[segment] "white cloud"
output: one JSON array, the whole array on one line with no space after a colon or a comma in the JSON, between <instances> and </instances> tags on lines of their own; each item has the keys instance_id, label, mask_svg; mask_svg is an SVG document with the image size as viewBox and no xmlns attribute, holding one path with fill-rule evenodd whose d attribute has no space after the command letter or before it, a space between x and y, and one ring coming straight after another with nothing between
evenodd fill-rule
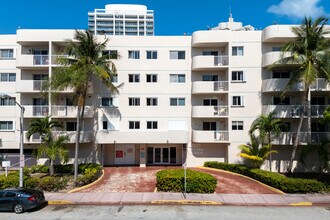
<instances>
[{"instance_id":1,"label":"white cloud","mask_svg":"<svg viewBox=\"0 0 330 220\"><path fill-rule=\"evenodd\" d=\"M272 5L268 8L268 12L283 16L286 16L293 19L300 19L306 16L317 17L322 15L326 15L326 13L324 9L324 7L317 5L319 4L321 0L283 0L277 5Z\"/></svg>"}]
</instances>

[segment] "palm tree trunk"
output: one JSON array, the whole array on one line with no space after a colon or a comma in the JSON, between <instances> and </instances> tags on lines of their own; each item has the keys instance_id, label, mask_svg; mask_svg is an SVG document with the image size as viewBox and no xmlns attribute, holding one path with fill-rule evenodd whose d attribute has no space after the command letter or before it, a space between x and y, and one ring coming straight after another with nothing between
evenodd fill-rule
<instances>
[{"instance_id":1,"label":"palm tree trunk","mask_svg":"<svg viewBox=\"0 0 330 220\"><path fill-rule=\"evenodd\" d=\"M269 151L270 149L269 158L269 166L271 173L272 171L272 160L271 147L272 147L270 133L268 135Z\"/></svg>"},{"instance_id":2,"label":"palm tree trunk","mask_svg":"<svg viewBox=\"0 0 330 220\"><path fill-rule=\"evenodd\" d=\"M79 148L80 134L81 128L80 123L81 125L81 118L80 120L81 114L81 107L79 103L78 102L77 111L77 127L75 145L75 149L74 166L74 182L76 183L78 175L78 152Z\"/></svg>"},{"instance_id":3,"label":"palm tree trunk","mask_svg":"<svg viewBox=\"0 0 330 220\"><path fill-rule=\"evenodd\" d=\"M54 176L54 161L53 160L49 158L50 162L50 170L49 168L50 172L50 176Z\"/></svg>"},{"instance_id":4,"label":"palm tree trunk","mask_svg":"<svg viewBox=\"0 0 330 220\"><path fill-rule=\"evenodd\" d=\"M288 168L287 167L287 172L290 173L292 172L293 162L293 161L295 157L296 153L300 138L300 134L302 125L304 118L304 110L307 108L305 108L301 111L300 116L300 118L297 130L297 133L295 139L291 156ZM302 100L303 106L305 107L307 102L309 89L307 89L303 95ZM309 88L308 86L307 88Z\"/></svg>"}]
</instances>

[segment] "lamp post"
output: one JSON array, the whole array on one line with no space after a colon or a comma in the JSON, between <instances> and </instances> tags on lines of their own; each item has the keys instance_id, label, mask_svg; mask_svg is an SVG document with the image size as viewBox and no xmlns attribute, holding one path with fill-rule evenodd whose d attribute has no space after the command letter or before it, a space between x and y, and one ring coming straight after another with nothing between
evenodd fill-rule
<instances>
[{"instance_id":1,"label":"lamp post","mask_svg":"<svg viewBox=\"0 0 330 220\"><path fill-rule=\"evenodd\" d=\"M23 152L23 120L25 108L21 105L15 100L16 105L20 107L20 160L19 177L19 187L23 187L23 171L25 160ZM0 93L0 98L13 98L13 97L6 94Z\"/></svg>"}]
</instances>

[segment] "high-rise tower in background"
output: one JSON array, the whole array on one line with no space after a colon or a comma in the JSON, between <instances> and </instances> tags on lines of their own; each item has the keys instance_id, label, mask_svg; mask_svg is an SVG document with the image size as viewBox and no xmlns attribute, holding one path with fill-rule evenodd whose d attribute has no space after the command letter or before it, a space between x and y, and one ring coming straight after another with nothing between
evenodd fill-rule
<instances>
[{"instance_id":1,"label":"high-rise tower in background","mask_svg":"<svg viewBox=\"0 0 330 220\"><path fill-rule=\"evenodd\" d=\"M88 29L94 32L95 35L121 35L144 36L154 36L154 10L147 10L147 7L143 5L114 4L109 4L105 6L105 9L95 9L94 12L88 12Z\"/></svg>"}]
</instances>

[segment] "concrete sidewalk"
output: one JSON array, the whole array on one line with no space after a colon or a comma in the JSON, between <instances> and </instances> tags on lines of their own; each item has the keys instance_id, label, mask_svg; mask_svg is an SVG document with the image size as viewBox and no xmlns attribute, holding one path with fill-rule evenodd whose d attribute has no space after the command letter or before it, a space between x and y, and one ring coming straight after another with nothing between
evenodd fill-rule
<instances>
[{"instance_id":1,"label":"concrete sidewalk","mask_svg":"<svg viewBox=\"0 0 330 220\"><path fill-rule=\"evenodd\" d=\"M284 206L313 205L330 206L330 195L314 194L285 194L281 195L277 194L187 194L185 199L182 193L164 193L160 192L156 193L142 193L110 192L108 193L45 193L46 199L50 204L94 204L115 205L164 204L178 204L225 205L261 206Z\"/></svg>"}]
</instances>

